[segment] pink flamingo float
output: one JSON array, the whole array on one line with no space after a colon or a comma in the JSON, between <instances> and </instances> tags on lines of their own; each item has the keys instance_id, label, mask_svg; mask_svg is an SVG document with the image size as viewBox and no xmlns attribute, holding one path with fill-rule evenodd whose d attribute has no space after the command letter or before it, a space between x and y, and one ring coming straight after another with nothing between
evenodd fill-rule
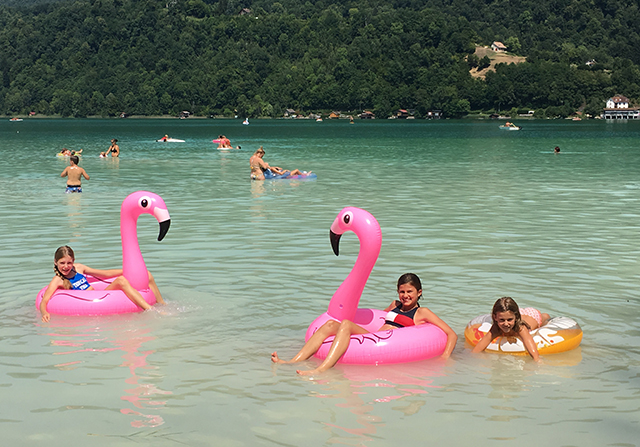
<instances>
[{"instance_id":1,"label":"pink flamingo float","mask_svg":"<svg viewBox=\"0 0 640 447\"><path fill-rule=\"evenodd\" d=\"M339 256L339 239L345 232L352 231L358 236L360 247L358 257L350 273L331 298L327 311L312 322L306 333L306 341L328 320L340 321L347 319L367 329L370 334L352 335L348 349L339 362L347 364L386 364L410 362L431 358L442 354L446 346L447 338L445 333L435 325L428 323L391 330L377 331L384 323L387 313L378 309L357 308L364 288L380 252L382 238L380 226L375 218L368 212L360 208L346 207L338 215L331 226L330 237L334 253ZM329 337L318 351L316 357L323 359L327 356L333 337Z\"/></svg>"},{"instance_id":2,"label":"pink flamingo float","mask_svg":"<svg viewBox=\"0 0 640 447\"><path fill-rule=\"evenodd\" d=\"M121 206L121 233L123 260L123 274L134 288L139 291L147 303L154 305L157 299L149 288L149 278L147 269L141 253L137 237L137 221L139 216L143 214L151 214L158 220L160 227L158 241L162 240L170 228L170 215L162 198L156 194L146 191L137 191L126 197ZM99 279L92 276L86 277L95 290L57 290L53 295L47 306L48 311L53 314L68 315L83 315L114 314L141 311L121 290L104 290L114 278L110 279ZM38 309L47 285L37 295L36 306Z\"/></svg>"}]
</instances>

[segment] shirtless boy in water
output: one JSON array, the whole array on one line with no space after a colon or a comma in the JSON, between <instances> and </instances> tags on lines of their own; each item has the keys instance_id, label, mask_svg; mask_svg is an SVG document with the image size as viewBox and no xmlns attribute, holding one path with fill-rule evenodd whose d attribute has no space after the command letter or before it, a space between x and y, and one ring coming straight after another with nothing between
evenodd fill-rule
<instances>
[{"instance_id":1,"label":"shirtless boy in water","mask_svg":"<svg viewBox=\"0 0 640 447\"><path fill-rule=\"evenodd\" d=\"M81 178L83 177L87 180L91 179L90 178L84 169L78 166L79 160L78 156L73 155L69 157L70 162L70 166L66 167L62 173L61 172L61 177L68 177L67 184L66 193L82 193L81 182Z\"/></svg>"}]
</instances>

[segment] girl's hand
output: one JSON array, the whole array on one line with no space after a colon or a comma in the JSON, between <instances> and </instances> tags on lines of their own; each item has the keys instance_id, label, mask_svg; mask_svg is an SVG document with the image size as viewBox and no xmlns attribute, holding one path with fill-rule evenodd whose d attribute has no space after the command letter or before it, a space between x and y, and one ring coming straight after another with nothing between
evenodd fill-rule
<instances>
[{"instance_id":1,"label":"girl's hand","mask_svg":"<svg viewBox=\"0 0 640 447\"><path fill-rule=\"evenodd\" d=\"M44 312L42 315L42 322L49 322L50 320L50 314L48 312Z\"/></svg>"}]
</instances>

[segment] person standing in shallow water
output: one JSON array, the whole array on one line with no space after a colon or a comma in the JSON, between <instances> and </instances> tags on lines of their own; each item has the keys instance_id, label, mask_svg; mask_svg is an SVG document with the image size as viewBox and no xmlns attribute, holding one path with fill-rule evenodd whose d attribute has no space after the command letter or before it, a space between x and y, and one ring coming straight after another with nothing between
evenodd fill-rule
<instances>
[{"instance_id":1,"label":"person standing in shallow water","mask_svg":"<svg viewBox=\"0 0 640 447\"><path fill-rule=\"evenodd\" d=\"M118 139L111 139L111 144L107 152L109 154L111 154L111 157L119 157L120 151L120 149L117 143Z\"/></svg>"},{"instance_id":2,"label":"person standing in shallow water","mask_svg":"<svg viewBox=\"0 0 640 447\"><path fill-rule=\"evenodd\" d=\"M84 169L78 166L79 160L79 156L71 155L69 159L70 166L66 167L62 173L61 172L61 177L68 177L66 188L66 193L82 193L81 180L83 176L87 180L91 179L90 178Z\"/></svg>"}]
</instances>

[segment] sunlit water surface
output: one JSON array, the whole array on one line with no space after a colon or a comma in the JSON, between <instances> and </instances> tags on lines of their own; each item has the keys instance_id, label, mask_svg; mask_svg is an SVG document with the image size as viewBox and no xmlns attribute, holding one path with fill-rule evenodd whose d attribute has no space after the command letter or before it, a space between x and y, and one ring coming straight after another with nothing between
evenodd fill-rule
<instances>
[{"instance_id":1,"label":"sunlit water surface","mask_svg":"<svg viewBox=\"0 0 640 447\"><path fill-rule=\"evenodd\" d=\"M633 446L640 440L640 337L638 260L640 256L640 123L525 121L521 132L500 132L497 122L437 122L257 121L243 127L240 120L30 120L18 123L0 122L0 248L4 259L0 271L0 425L4 445L67 445L312 446L466 445ZM383 234L382 251L362 296L361 307L385 307L394 299L396 278L409 270L420 274L424 285L424 303L455 329L460 338L451 359L392 366L340 366L313 379L298 377L293 366L273 366L268 355L274 350L289 358L301 347L307 325L328 307L329 298L352 267L359 249L354 233L344 235L339 258L331 250L327 230L344 205L365 208L378 218ZM43 325L33 304L36 294L52 277L52 256L58 245L71 244L78 261L100 269L120 266L119 206L127 194L142 188L162 195L172 216L172 227L163 242L157 242L158 224L148 215L138 220L138 236L145 259L169 304L160 312L98 317L54 317ZM472 355L462 336L468 320L489 310L496 298L506 295L551 314L574 317L585 331L581 347L571 352L546 356L539 365L522 356ZM317 181L249 181L248 158L262 144L270 164L316 171ZM66 195L60 173L68 162L54 156L61 148L84 149L81 164L91 176L82 194ZM120 139L121 159L98 159L112 137ZM222 152L210 141L223 132L242 150ZM173 144L155 143L164 133L187 142ZM319 363L313 358L302 365L310 369Z\"/></svg>"}]
</instances>

